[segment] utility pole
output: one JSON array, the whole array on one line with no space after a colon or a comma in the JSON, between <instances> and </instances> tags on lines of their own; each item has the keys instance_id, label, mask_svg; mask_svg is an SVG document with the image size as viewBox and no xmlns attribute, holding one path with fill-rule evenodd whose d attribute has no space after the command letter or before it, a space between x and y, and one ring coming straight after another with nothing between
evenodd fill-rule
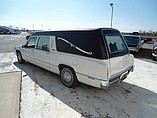
<instances>
[{"instance_id":1,"label":"utility pole","mask_svg":"<svg viewBox=\"0 0 157 118\"><path fill-rule=\"evenodd\" d=\"M32 25L33 29L33 33L34 31L34 24Z\"/></svg>"},{"instance_id":2,"label":"utility pole","mask_svg":"<svg viewBox=\"0 0 157 118\"><path fill-rule=\"evenodd\" d=\"M43 24L41 24L41 29L43 32Z\"/></svg>"},{"instance_id":3,"label":"utility pole","mask_svg":"<svg viewBox=\"0 0 157 118\"><path fill-rule=\"evenodd\" d=\"M111 17L111 29L112 27L113 15L113 3L110 3L110 7L112 8Z\"/></svg>"}]
</instances>

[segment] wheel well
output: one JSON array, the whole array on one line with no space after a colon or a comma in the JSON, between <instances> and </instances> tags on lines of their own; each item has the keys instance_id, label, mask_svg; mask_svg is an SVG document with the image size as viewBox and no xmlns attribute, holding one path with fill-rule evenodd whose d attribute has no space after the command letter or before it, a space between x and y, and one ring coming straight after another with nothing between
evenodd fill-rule
<instances>
[{"instance_id":1,"label":"wheel well","mask_svg":"<svg viewBox=\"0 0 157 118\"><path fill-rule=\"evenodd\" d=\"M16 56L18 52L21 52L18 50L16 50Z\"/></svg>"},{"instance_id":2,"label":"wheel well","mask_svg":"<svg viewBox=\"0 0 157 118\"><path fill-rule=\"evenodd\" d=\"M70 68L71 69L75 72L73 68L67 65L61 64L58 65L60 73L62 69L66 67Z\"/></svg>"},{"instance_id":3,"label":"wheel well","mask_svg":"<svg viewBox=\"0 0 157 118\"><path fill-rule=\"evenodd\" d=\"M61 64L58 65L59 69L60 73L61 73L61 70L66 67L72 70L76 79L75 81L75 85L76 84L79 82L77 78L77 76L75 70L71 67L67 65ZM60 75L61 75L62 74L60 74Z\"/></svg>"}]
</instances>

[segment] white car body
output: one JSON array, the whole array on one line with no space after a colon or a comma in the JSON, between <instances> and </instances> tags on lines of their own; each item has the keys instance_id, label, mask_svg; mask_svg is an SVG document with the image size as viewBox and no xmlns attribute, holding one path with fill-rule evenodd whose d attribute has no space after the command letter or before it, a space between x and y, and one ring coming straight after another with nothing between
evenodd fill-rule
<instances>
[{"instance_id":1,"label":"white car body","mask_svg":"<svg viewBox=\"0 0 157 118\"><path fill-rule=\"evenodd\" d=\"M121 81L126 78L130 71L133 71L134 65L134 57L130 53L126 54L123 56L118 56L113 58L107 59L97 59L79 55L71 54L72 53L59 52L57 49L56 40L56 36L48 36L36 35L30 37L37 37L37 40L34 48L28 48L24 46L16 46L14 50L16 55L19 50L24 60L48 70L54 73L59 74L60 74L60 70L59 65L63 65L67 66L71 68L75 71L76 75L78 81L86 84L89 85L100 88L105 88L109 86L111 84L116 82ZM41 37L49 39L49 43L50 51L41 50L37 49L37 45L38 41ZM84 51L78 47L77 46L77 50ZM87 52L83 51L85 52L83 53L89 53Z\"/></svg>"}]
</instances>

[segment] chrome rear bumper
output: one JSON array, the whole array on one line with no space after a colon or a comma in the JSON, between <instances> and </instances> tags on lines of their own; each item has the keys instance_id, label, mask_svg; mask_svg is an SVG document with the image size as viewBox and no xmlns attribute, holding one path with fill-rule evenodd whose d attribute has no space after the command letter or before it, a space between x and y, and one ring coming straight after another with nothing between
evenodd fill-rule
<instances>
[{"instance_id":1,"label":"chrome rear bumper","mask_svg":"<svg viewBox=\"0 0 157 118\"><path fill-rule=\"evenodd\" d=\"M121 82L125 79L126 79L126 78L130 72L132 72L134 70L134 66L131 66L126 69L110 77L108 81L101 81L100 86L100 88L105 89L106 89L110 86L112 86L112 84L120 83Z\"/></svg>"},{"instance_id":2,"label":"chrome rear bumper","mask_svg":"<svg viewBox=\"0 0 157 118\"><path fill-rule=\"evenodd\" d=\"M120 82L125 79L130 72L134 70L134 67L132 66L130 67L129 67L123 71L110 77L109 80L109 85L117 82Z\"/></svg>"}]
</instances>

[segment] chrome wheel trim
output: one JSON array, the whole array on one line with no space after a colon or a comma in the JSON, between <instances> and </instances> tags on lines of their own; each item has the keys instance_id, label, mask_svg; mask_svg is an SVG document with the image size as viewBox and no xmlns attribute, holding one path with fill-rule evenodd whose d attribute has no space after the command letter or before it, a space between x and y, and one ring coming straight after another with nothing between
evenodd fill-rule
<instances>
[{"instance_id":1,"label":"chrome wheel trim","mask_svg":"<svg viewBox=\"0 0 157 118\"><path fill-rule=\"evenodd\" d=\"M72 80L72 76L70 72L65 72L63 76L65 81L68 82L70 82Z\"/></svg>"},{"instance_id":2,"label":"chrome wheel trim","mask_svg":"<svg viewBox=\"0 0 157 118\"><path fill-rule=\"evenodd\" d=\"M64 68L61 72L61 78L63 83L67 86L71 86L73 83L73 74L70 69L66 68Z\"/></svg>"}]
</instances>

